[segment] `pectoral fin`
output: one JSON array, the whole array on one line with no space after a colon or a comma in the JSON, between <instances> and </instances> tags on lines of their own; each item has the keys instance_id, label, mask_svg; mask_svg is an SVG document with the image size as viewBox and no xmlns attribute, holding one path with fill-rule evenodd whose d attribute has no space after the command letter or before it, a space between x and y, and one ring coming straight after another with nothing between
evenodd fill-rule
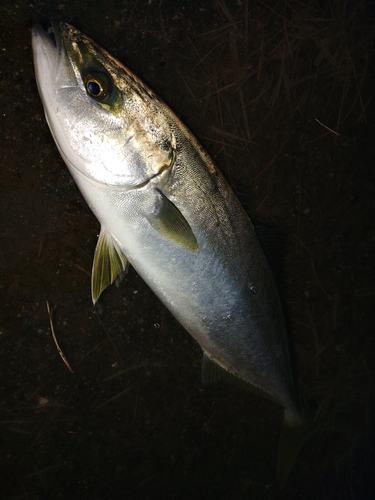
<instances>
[{"instance_id":1,"label":"pectoral fin","mask_svg":"<svg viewBox=\"0 0 375 500\"><path fill-rule=\"evenodd\" d=\"M92 279L91 283L93 304L95 304L103 290L109 285L113 283L117 276L121 276L122 277L127 271L129 264L125 255L116 240L102 226L95 251L92 272Z\"/></svg>"},{"instance_id":2,"label":"pectoral fin","mask_svg":"<svg viewBox=\"0 0 375 500\"><path fill-rule=\"evenodd\" d=\"M164 238L190 250L197 251L199 247L194 234L188 222L180 211L164 194L157 190L157 200L155 213L149 216L148 220L151 226Z\"/></svg>"}]
</instances>

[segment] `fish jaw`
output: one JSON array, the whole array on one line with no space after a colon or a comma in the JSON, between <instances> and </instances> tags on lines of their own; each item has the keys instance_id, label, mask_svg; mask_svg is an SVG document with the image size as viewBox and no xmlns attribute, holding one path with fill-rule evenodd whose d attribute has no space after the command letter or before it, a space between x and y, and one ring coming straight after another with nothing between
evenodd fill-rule
<instances>
[{"instance_id":1,"label":"fish jaw","mask_svg":"<svg viewBox=\"0 0 375 500\"><path fill-rule=\"evenodd\" d=\"M65 125L61 119L61 100L60 98L62 89L70 89L71 94L77 89L78 85L77 79L71 66L65 62L67 58L61 38L58 34L58 31L53 30L53 24L50 30L50 35L44 30L41 25L35 25L32 30L32 45L34 60L34 66L37 84L43 105L46 119L59 151L66 163L72 165L72 161L76 161L76 157L73 153L70 141L70 137L65 134L65 129L69 125ZM54 40L50 36L53 32Z\"/></svg>"}]
</instances>

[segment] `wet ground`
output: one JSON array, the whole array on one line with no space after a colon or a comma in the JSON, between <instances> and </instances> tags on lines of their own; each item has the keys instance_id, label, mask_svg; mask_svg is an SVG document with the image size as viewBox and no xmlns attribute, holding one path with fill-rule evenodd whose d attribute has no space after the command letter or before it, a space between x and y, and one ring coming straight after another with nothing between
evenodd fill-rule
<instances>
[{"instance_id":1,"label":"wet ground","mask_svg":"<svg viewBox=\"0 0 375 500\"><path fill-rule=\"evenodd\" d=\"M0 257L0 497L6 499L152 499L156 498L255 499L374 499L375 444L374 433L374 170L375 166L374 51L374 8L367 2L327 2L325 10L316 2L186 1L56 2L2 0L0 7L0 183L1 236ZM201 351L132 269L120 286L107 289L94 309L90 295L90 272L99 226L74 184L57 151L46 125L34 78L30 40L30 26L53 16L62 18L89 34L149 83L183 119L215 159L228 179L249 190L253 218L280 228L288 238L284 267L285 289L298 382L317 428L313 438L303 447L287 487L281 492L276 481L276 455L283 408L226 384L203 386L200 380ZM65 366L52 337L51 322L57 340L74 373Z\"/></svg>"}]
</instances>

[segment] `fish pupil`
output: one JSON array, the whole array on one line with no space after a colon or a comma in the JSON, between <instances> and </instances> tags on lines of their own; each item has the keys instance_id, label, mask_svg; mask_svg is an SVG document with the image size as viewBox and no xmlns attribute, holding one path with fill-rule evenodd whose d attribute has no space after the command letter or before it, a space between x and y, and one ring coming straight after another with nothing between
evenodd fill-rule
<instances>
[{"instance_id":1,"label":"fish pupil","mask_svg":"<svg viewBox=\"0 0 375 500\"><path fill-rule=\"evenodd\" d=\"M104 67L102 68L99 64L94 68L83 66L81 74L82 76L83 82L87 95L99 103L110 105L114 102L115 98L119 96L119 91L115 85L111 76Z\"/></svg>"},{"instance_id":2,"label":"fish pupil","mask_svg":"<svg viewBox=\"0 0 375 500\"><path fill-rule=\"evenodd\" d=\"M87 82L87 89L90 95L96 97L100 96L103 91L102 87L100 85L97 81L93 80Z\"/></svg>"}]
</instances>

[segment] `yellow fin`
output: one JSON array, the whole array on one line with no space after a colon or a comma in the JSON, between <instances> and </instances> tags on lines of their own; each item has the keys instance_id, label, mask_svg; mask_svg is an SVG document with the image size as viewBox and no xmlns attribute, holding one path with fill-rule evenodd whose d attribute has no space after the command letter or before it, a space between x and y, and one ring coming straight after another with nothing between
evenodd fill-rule
<instances>
[{"instance_id":1,"label":"yellow fin","mask_svg":"<svg viewBox=\"0 0 375 500\"><path fill-rule=\"evenodd\" d=\"M161 236L170 241L191 250L196 251L199 249L197 241L193 232L188 222L180 211L164 194L157 190L157 213L149 216L148 220L150 224Z\"/></svg>"},{"instance_id":2,"label":"yellow fin","mask_svg":"<svg viewBox=\"0 0 375 500\"><path fill-rule=\"evenodd\" d=\"M109 285L113 283L116 278L120 275L122 277L127 271L129 264L125 255L117 241L102 226L95 251L93 263L91 284L93 304L95 304L103 290Z\"/></svg>"}]
</instances>

